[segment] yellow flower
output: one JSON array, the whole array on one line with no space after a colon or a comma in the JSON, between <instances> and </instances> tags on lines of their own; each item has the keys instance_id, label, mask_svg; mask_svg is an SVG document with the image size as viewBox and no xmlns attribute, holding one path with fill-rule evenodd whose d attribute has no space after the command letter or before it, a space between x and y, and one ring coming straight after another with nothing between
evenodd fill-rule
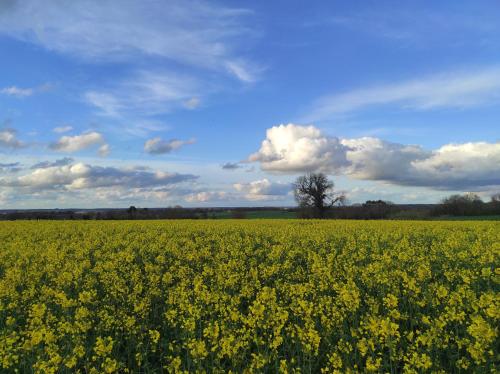
<instances>
[{"instance_id":1,"label":"yellow flower","mask_svg":"<svg viewBox=\"0 0 500 374\"><path fill-rule=\"evenodd\" d=\"M395 296L391 294L388 294L384 299L384 303L387 308L396 308L398 304L398 298Z\"/></svg>"},{"instance_id":2,"label":"yellow flower","mask_svg":"<svg viewBox=\"0 0 500 374\"><path fill-rule=\"evenodd\" d=\"M372 357L368 357L366 360L366 369L369 373L370 372L378 371L381 365L381 363L382 359L380 358L375 359L375 361Z\"/></svg>"},{"instance_id":3,"label":"yellow flower","mask_svg":"<svg viewBox=\"0 0 500 374\"><path fill-rule=\"evenodd\" d=\"M149 334L151 339L154 344L157 344L159 340L160 336L160 333L156 330L149 330Z\"/></svg>"},{"instance_id":4,"label":"yellow flower","mask_svg":"<svg viewBox=\"0 0 500 374\"><path fill-rule=\"evenodd\" d=\"M108 337L104 339L100 337L98 337L95 344L94 349L95 353L99 356L107 356L112 352L113 346L114 343L112 338Z\"/></svg>"}]
</instances>

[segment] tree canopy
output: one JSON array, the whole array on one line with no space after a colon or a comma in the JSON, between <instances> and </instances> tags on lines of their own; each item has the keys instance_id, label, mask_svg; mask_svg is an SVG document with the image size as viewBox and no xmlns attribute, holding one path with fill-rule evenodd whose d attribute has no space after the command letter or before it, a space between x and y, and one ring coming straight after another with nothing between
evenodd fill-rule
<instances>
[{"instance_id":1,"label":"tree canopy","mask_svg":"<svg viewBox=\"0 0 500 374\"><path fill-rule=\"evenodd\" d=\"M318 217L323 217L326 210L336 204L341 204L345 201L345 197L343 194L335 192L333 181L330 181L326 175L322 173L310 173L306 175L298 177L293 185L295 198L300 208L312 210L314 215Z\"/></svg>"}]
</instances>

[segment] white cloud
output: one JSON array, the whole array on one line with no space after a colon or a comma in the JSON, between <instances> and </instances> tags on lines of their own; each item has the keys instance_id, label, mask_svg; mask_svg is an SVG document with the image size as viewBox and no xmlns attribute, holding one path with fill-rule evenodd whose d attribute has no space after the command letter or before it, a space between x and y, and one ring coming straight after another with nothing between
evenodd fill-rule
<instances>
[{"instance_id":1,"label":"white cloud","mask_svg":"<svg viewBox=\"0 0 500 374\"><path fill-rule=\"evenodd\" d=\"M369 182L364 182L362 186L357 186L346 192L349 203L362 203L368 200L377 200L381 199L386 201L390 201L396 203L427 203L432 204L437 202L450 194L450 191L441 191L420 187L402 187L385 184Z\"/></svg>"},{"instance_id":2,"label":"white cloud","mask_svg":"<svg viewBox=\"0 0 500 374\"><path fill-rule=\"evenodd\" d=\"M7 204L7 203L11 196L10 196L6 190L0 190L0 202L2 205Z\"/></svg>"},{"instance_id":3,"label":"white cloud","mask_svg":"<svg viewBox=\"0 0 500 374\"><path fill-rule=\"evenodd\" d=\"M417 146L400 144L387 142L377 138L369 137L363 137L355 139L342 139L341 142L346 148L346 158L349 164L344 168L344 172L356 178L371 180L394 180L398 179L405 180L411 176L408 174L413 172L409 167L412 162L427 158L432 154Z\"/></svg>"},{"instance_id":4,"label":"white cloud","mask_svg":"<svg viewBox=\"0 0 500 374\"><path fill-rule=\"evenodd\" d=\"M351 112L373 106L380 105L397 104L404 108L415 110L429 110L439 108L463 108L496 103L500 102L500 67L494 66L475 71L447 73L428 77L391 84L355 90L341 94L328 95L321 98L316 101L307 115L303 118L303 122L309 122L325 120L339 114Z\"/></svg>"},{"instance_id":5,"label":"white cloud","mask_svg":"<svg viewBox=\"0 0 500 374\"><path fill-rule=\"evenodd\" d=\"M78 162L70 158L63 158L58 160L42 161L29 167L24 167L20 162L10 162L6 164L0 164L0 191L4 196L6 205L14 208L25 207L42 207L53 208L54 204L72 207L78 206L83 200L90 206L107 206L111 207L135 205L150 206L169 205L174 204L193 192L193 188L198 177L192 174L171 172L140 166L93 165L88 163Z\"/></svg>"},{"instance_id":6,"label":"white cloud","mask_svg":"<svg viewBox=\"0 0 500 374\"><path fill-rule=\"evenodd\" d=\"M56 142L50 145L51 149L62 152L75 152L86 149L95 145L101 144L105 144L103 136L99 133L94 131L92 132L84 133L80 135L70 136L63 136Z\"/></svg>"},{"instance_id":7,"label":"white cloud","mask_svg":"<svg viewBox=\"0 0 500 374\"><path fill-rule=\"evenodd\" d=\"M93 192L94 198L104 201L130 201L134 203L141 200L154 201L164 201L169 199L173 196L175 196L172 192L168 190L152 188L135 188L129 189L119 186L111 189L107 188L96 188Z\"/></svg>"},{"instance_id":8,"label":"white cloud","mask_svg":"<svg viewBox=\"0 0 500 374\"><path fill-rule=\"evenodd\" d=\"M8 129L0 129L0 148L10 148L14 149L23 147L24 145L22 142L17 139L16 132L14 129L6 128Z\"/></svg>"},{"instance_id":9,"label":"white cloud","mask_svg":"<svg viewBox=\"0 0 500 374\"><path fill-rule=\"evenodd\" d=\"M99 187L92 190L92 195L97 199L103 202L116 202L122 204L126 201L128 205L142 203L146 205L157 204L165 205L168 201L171 204L176 204L191 193L191 189L179 188L177 183L159 187L133 188L129 188L121 186L117 186L112 188L101 188Z\"/></svg>"},{"instance_id":10,"label":"white cloud","mask_svg":"<svg viewBox=\"0 0 500 374\"><path fill-rule=\"evenodd\" d=\"M94 106L100 110L99 114L106 116L114 117L118 117L124 105L120 101L120 99L114 96L114 94L102 92L93 91L89 91L84 94L84 98L87 103Z\"/></svg>"},{"instance_id":11,"label":"white cloud","mask_svg":"<svg viewBox=\"0 0 500 374\"><path fill-rule=\"evenodd\" d=\"M282 199L289 193L291 189L291 185L287 183L278 183L269 181L266 177L265 179L253 181L248 183L236 183L232 186L239 192L243 194L244 199L253 201L268 200Z\"/></svg>"},{"instance_id":12,"label":"white cloud","mask_svg":"<svg viewBox=\"0 0 500 374\"><path fill-rule=\"evenodd\" d=\"M12 87L7 87L0 89L0 93L8 96L12 96L21 98L26 97L33 95L35 89L31 88L20 88L16 86L10 86Z\"/></svg>"},{"instance_id":13,"label":"white cloud","mask_svg":"<svg viewBox=\"0 0 500 374\"><path fill-rule=\"evenodd\" d=\"M197 192L186 195L184 199L188 202L193 203L202 203L216 201L226 201L231 199L233 197L225 191L203 191L201 192Z\"/></svg>"},{"instance_id":14,"label":"white cloud","mask_svg":"<svg viewBox=\"0 0 500 374\"><path fill-rule=\"evenodd\" d=\"M193 110L199 103L199 99L192 98L202 89L194 78L181 74L171 72L145 71L139 71L134 75L108 88L87 91L84 95L84 100L89 104L99 109L99 114L111 117L119 117L125 115L155 115L170 112L173 108L186 107Z\"/></svg>"},{"instance_id":15,"label":"white cloud","mask_svg":"<svg viewBox=\"0 0 500 374\"><path fill-rule=\"evenodd\" d=\"M192 97L184 102L184 107L185 107L192 110L198 108L200 104L201 100L197 97Z\"/></svg>"},{"instance_id":16,"label":"white cloud","mask_svg":"<svg viewBox=\"0 0 500 374\"><path fill-rule=\"evenodd\" d=\"M500 142L494 143L481 142L460 144L449 144L430 151L416 145L406 145L388 142L377 138L367 137L352 139L341 139L325 135L318 129L312 126L301 126L290 124L277 126L267 130L267 137L262 143L260 150L249 157L249 162L259 162L263 170L273 172L297 173L301 172L320 171L338 175L342 174L360 179L382 181L398 185L413 186L424 186L438 189L459 190L480 190L500 186Z\"/></svg>"},{"instance_id":17,"label":"white cloud","mask_svg":"<svg viewBox=\"0 0 500 374\"><path fill-rule=\"evenodd\" d=\"M331 170L335 170L347 164L345 146L340 143L339 139L332 137L326 137L318 129L313 126L309 126L305 127L292 124L275 126L266 131L266 138L262 143L260 150L249 157L249 161L254 162L260 162L261 168L265 171L292 172L297 172L317 170L322 171Z\"/></svg>"},{"instance_id":18,"label":"white cloud","mask_svg":"<svg viewBox=\"0 0 500 374\"><path fill-rule=\"evenodd\" d=\"M233 46L237 46L236 37L249 36L249 29L241 25L244 16L251 13L242 9L229 8L202 1L176 0L163 1L145 0L123 0L119 2L94 0L61 2L57 0L12 0L5 6L0 14L0 32L22 40L38 44L47 49L89 60L124 60L136 55L160 57L176 62L202 68L225 71L227 62L234 59ZM247 76L241 63L239 72L234 72L235 76L245 80Z\"/></svg>"},{"instance_id":19,"label":"white cloud","mask_svg":"<svg viewBox=\"0 0 500 374\"><path fill-rule=\"evenodd\" d=\"M148 119L149 120L144 120L134 121L130 124L126 125L119 130L121 132L125 131L127 133L135 137L143 138L147 138L151 133L170 130L170 127L161 121Z\"/></svg>"},{"instance_id":20,"label":"white cloud","mask_svg":"<svg viewBox=\"0 0 500 374\"><path fill-rule=\"evenodd\" d=\"M265 178L263 179L245 183L236 183L232 185L233 190L231 191L222 190L202 191L196 191L185 195L184 200L190 203L227 202L237 202L248 201L252 202L257 201L275 201L285 199L291 189L291 185L286 183L272 182Z\"/></svg>"},{"instance_id":21,"label":"white cloud","mask_svg":"<svg viewBox=\"0 0 500 374\"><path fill-rule=\"evenodd\" d=\"M338 12L332 17L328 14L323 15L315 22L308 22L307 26L313 26L330 25L336 27L347 28L350 32L365 33L371 38L383 37L398 43L399 47L405 48L412 47L425 48L434 47L438 44L452 49L457 47L462 48L468 44L476 46L480 43L493 43L497 46L499 39L498 35L500 30L498 23L496 11L489 11L488 2L476 2L473 7L464 12L462 7L446 7L430 9L424 5L396 7L389 3L381 3L376 7L364 7L353 12Z\"/></svg>"},{"instance_id":22,"label":"white cloud","mask_svg":"<svg viewBox=\"0 0 500 374\"><path fill-rule=\"evenodd\" d=\"M155 155L169 153L182 147L182 146L195 143L195 139L185 140L180 140L174 139L167 141L163 140L159 137L155 137L155 138L147 140L144 145L144 151L150 154L154 154Z\"/></svg>"},{"instance_id":23,"label":"white cloud","mask_svg":"<svg viewBox=\"0 0 500 374\"><path fill-rule=\"evenodd\" d=\"M186 174L169 173L162 171L153 171L143 167L121 168L97 166L81 163L72 163L53 166L43 166L32 170L28 173L20 176L0 179L0 186L16 188L21 188L20 192L41 191L63 191L92 190L96 188L114 188L119 187L125 189L144 189L162 187L183 182L192 181L198 177Z\"/></svg>"},{"instance_id":24,"label":"white cloud","mask_svg":"<svg viewBox=\"0 0 500 374\"><path fill-rule=\"evenodd\" d=\"M415 160L411 163L412 168L420 178L425 186L425 180L432 180L439 186L448 186L457 188L481 186L479 187L500 186L500 142L494 143L480 142L470 143L460 144L451 144L445 145L432 152L429 157ZM417 179L415 183L422 182Z\"/></svg>"},{"instance_id":25,"label":"white cloud","mask_svg":"<svg viewBox=\"0 0 500 374\"><path fill-rule=\"evenodd\" d=\"M227 61L225 65L226 65L227 70L237 77L240 80L247 83L251 83L255 82L260 74L261 69L256 67L250 66L243 60L235 60L233 61Z\"/></svg>"},{"instance_id":26,"label":"white cloud","mask_svg":"<svg viewBox=\"0 0 500 374\"><path fill-rule=\"evenodd\" d=\"M66 126L54 127L52 131L56 133L65 133L70 131L73 130L73 127L68 125Z\"/></svg>"},{"instance_id":27,"label":"white cloud","mask_svg":"<svg viewBox=\"0 0 500 374\"><path fill-rule=\"evenodd\" d=\"M100 146L98 150L98 155L101 157L106 157L108 156L110 152L110 148L109 144L104 144Z\"/></svg>"},{"instance_id":28,"label":"white cloud","mask_svg":"<svg viewBox=\"0 0 500 374\"><path fill-rule=\"evenodd\" d=\"M47 91L52 87L47 83L36 87L31 87L23 88L16 86L12 86L8 87L0 88L0 94L19 98L23 98L31 96L35 94L35 93ZM1 17L1 11L0 13L0 19Z\"/></svg>"}]
</instances>

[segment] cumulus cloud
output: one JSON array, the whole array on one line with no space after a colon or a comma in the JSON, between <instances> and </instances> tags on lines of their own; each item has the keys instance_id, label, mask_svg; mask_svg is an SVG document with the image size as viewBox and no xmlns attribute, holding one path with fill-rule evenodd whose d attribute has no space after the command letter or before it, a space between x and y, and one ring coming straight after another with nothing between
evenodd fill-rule
<instances>
[{"instance_id":1,"label":"cumulus cloud","mask_svg":"<svg viewBox=\"0 0 500 374\"><path fill-rule=\"evenodd\" d=\"M242 25L244 16L252 13L243 9L225 7L203 1L182 1L178 0L154 1L120 0L120 7L111 1L88 0L84 2L72 1L62 4L57 0L13 0L0 13L0 32L22 40L38 44L47 49L89 60L124 60L139 56L153 56L180 63L212 70L226 71L226 65L235 59L233 46L237 46L236 37L249 34L249 29ZM229 70L236 77L245 81L251 76L251 63L236 57L240 62L237 69Z\"/></svg>"},{"instance_id":2,"label":"cumulus cloud","mask_svg":"<svg viewBox=\"0 0 500 374\"><path fill-rule=\"evenodd\" d=\"M97 166L81 163L72 163L68 164L55 166L44 166L34 169L28 173L20 176L0 179L0 186L6 187L19 188L28 191L75 191L89 189L101 188L144 189L168 186L173 184L195 180L198 177L188 174L184 174L170 173L162 171L154 171L143 167L123 168Z\"/></svg>"},{"instance_id":3,"label":"cumulus cloud","mask_svg":"<svg viewBox=\"0 0 500 374\"><path fill-rule=\"evenodd\" d=\"M324 96L314 102L309 112L301 121L308 122L326 120L338 114L351 112L369 107L378 105L397 104L407 109L420 110L428 110L438 108L460 108L469 107L500 102L500 66L494 66L475 71L465 71L441 74L413 80L404 81L392 84L359 89L344 93Z\"/></svg>"},{"instance_id":4,"label":"cumulus cloud","mask_svg":"<svg viewBox=\"0 0 500 374\"><path fill-rule=\"evenodd\" d=\"M9 148L14 149L23 147L25 145L19 139L18 141L16 134L17 134L16 130L9 128L5 128L7 129L0 129L0 148Z\"/></svg>"},{"instance_id":5,"label":"cumulus cloud","mask_svg":"<svg viewBox=\"0 0 500 374\"><path fill-rule=\"evenodd\" d=\"M265 179L253 181L248 183L236 183L232 185L238 192L242 193L245 199L254 201L259 200L270 200L281 199L289 193L291 189L291 185L287 183L278 183L269 181L266 177Z\"/></svg>"},{"instance_id":6,"label":"cumulus cloud","mask_svg":"<svg viewBox=\"0 0 500 374\"><path fill-rule=\"evenodd\" d=\"M150 154L156 155L161 154L169 153L182 147L182 146L195 143L195 139L185 140L181 140L173 139L168 141L164 140L158 137L151 139L147 140L144 145L144 151Z\"/></svg>"},{"instance_id":7,"label":"cumulus cloud","mask_svg":"<svg viewBox=\"0 0 500 374\"><path fill-rule=\"evenodd\" d=\"M103 136L99 132L91 131L93 132L84 133L79 135L71 136L63 136L56 142L50 145L50 148L56 151L64 152L68 152L70 153L80 151L99 144L105 144Z\"/></svg>"},{"instance_id":8,"label":"cumulus cloud","mask_svg":"<svg viewBox=\"0 0 500 374\"><path fill-rule=\"evenodd\" d=\"M347 149L338 138L324 136L321 131L313 126L300 126L292 124L275 126L266 131L266 139L262 142L260 150L249 157L249 162L260 162L262 169L266 171L274 171L291 173L296 172L311 171L315 170L324 171L336 170L347 165L346 153Z\"/></svg>"},{"instance_id":9,"label":"cumulus cloud","mask_svg":"<svg viewBox=\"0 0 500 374\"><path fill-rule=\"evenodd\" d=\"M412 183L412 179L408 178L408 184L427 185L429 180L438 187L459 189L464 188L473 188L500 186L500 142L494 143L480 142L470 143L460 144L451 144L445 145L433 151L429 157L416 160L412 162L411 166L417 176Z\"/></svg>"},{"instance_id":10,"label":"cumulus cloud","mask_svg":"<svg viewBox=\"0 0 500 374\"><path fill-rule=\"evenodd\" d=\"M359 179L379 181L408 186L422 186L448 190L477 190L500 186L500 142L494 143L480 142L460 144L448 144L434 150L427 150L417 145L406 145L384 141L378 138L368 137L353 139L341 139L323 134L320 130L313 126L301 126L290 124L277 126L267 130L267 135L259 151L251 155L248 160L252 162L259 162L263 170L272 172L293 173L319 171L334 174L343 174Z\"/></svg>"}]
</instances>

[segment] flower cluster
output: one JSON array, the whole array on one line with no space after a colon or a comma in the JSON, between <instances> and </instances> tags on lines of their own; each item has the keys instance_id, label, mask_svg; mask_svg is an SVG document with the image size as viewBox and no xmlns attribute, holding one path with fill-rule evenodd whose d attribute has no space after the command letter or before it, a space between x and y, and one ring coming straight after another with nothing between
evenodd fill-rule
<instances>
[{"instance_id":1,"label":"flower cluster","mask_svg":"<svg viewBox=\"0 0 500 374\"><path fill-rule=\"evenodd\" d=\"M0 222L0 372L74 373L157 372L336 372L495 372L498 362L500 303L499 284L500 222L379 222L274 220L224 221L43 222Z\"/></svg>"}]
</instances>

